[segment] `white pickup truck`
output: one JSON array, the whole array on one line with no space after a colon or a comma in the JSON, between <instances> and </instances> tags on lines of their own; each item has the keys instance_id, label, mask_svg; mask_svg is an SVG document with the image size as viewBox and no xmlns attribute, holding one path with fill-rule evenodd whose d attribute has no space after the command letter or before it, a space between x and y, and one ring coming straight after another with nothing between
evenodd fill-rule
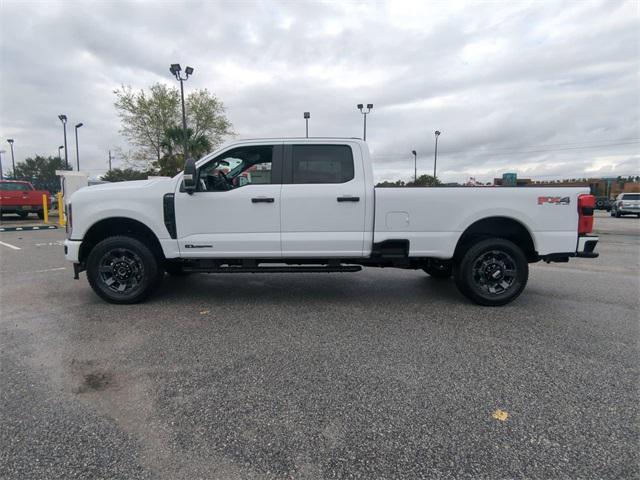
<instances>
[{"instance_id":1,"label":"white pickup truck","mask_svg":"<svg viewBox=\"0 0 640 480\"><path fill-rule=\"evenodd\" d=\"M518 188L496 187L474 188L374 188L373 170L367 144L359 139L316 138L247 140L231 143L197 161L187 160L184 171L174 177L89 186L74 193L67 204L68 228L64 248L66 258L74 264L75 279L84 270L95 293L112 303L133 303L145 299L159 284L164 274L181 275L193 272L224 273L251 272L356 272L364 266L422 269L434 278L453 277L462 294L482 305L504 305L520 295L528 280L528 263L540 261L566 262L571 257L597 257L594 249L599 238L589 235L593 225L594 198L583 188Z\"/></svg>"}]
</instances>

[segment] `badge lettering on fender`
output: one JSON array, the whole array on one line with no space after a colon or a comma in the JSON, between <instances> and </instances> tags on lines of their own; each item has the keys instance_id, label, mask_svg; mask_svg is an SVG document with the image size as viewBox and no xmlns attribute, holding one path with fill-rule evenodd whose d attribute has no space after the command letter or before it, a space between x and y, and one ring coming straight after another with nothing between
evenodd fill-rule
<instances>
[{"instance_id":1,"label":"badge lettering on fender","mask_svg":"<svg viewBox=\"0 0 640 480\"><path fill-rule=\"evenodd\" d=\"M559 205L570 205L570 197L560 197L540 196L537 201L538 205L548 204Z\"/></svg>"},{"instance_id":2,"label":"badge lettering on fender","mask_svg":"<svg viewBox=\"0 0 640 480\"><path fill-rule=\"evenodd\" d=\"M210 245L200 245L186 244L185 247L187 249L206 248L211 248L214 246Z\"/></svg>"}]
</instances>

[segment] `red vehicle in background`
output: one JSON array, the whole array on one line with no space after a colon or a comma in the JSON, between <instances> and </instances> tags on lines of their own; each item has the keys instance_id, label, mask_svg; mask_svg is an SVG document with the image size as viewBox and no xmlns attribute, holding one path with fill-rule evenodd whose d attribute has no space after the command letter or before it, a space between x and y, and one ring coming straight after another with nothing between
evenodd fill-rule
<instances>
[{"instance_id":1,"label":"red vehicle in background","mask_svg":"<svg viewBox=\"0 0 640 480\"><path fill-rule=\"evenodd\" d=\"M26 218L31 213L35 213L40 219L44 218L43 203L43 195L46 195L47 203L51 203L51 197L49 192L42 190L36 190L31 183L22 181L2 180L0 183L0 215L12 213L18 215L22 218Z\"/></svg>"}]
</instances>

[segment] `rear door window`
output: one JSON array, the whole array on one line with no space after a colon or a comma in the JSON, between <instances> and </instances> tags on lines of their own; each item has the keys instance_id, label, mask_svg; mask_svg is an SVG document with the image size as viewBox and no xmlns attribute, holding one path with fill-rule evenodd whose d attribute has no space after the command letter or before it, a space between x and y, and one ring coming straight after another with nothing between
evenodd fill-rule
<instances>
[{"instance_id":1,"label":"rear door window","mask_svg":"<svg viewBox=\"0 0 640 480\"><path fill-rule=\"evenodd\" d=\"M292 145L292 184L335 184L346 183L354 178L354 163L351 148L346 145Z\"/></svg>"}]
</instances>

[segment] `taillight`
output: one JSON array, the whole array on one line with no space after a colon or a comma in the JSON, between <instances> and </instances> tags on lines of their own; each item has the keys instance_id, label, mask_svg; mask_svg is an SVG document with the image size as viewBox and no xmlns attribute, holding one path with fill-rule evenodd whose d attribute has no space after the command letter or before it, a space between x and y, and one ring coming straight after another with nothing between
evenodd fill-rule
<instances>
[{"instance_id":1,"label":"taillight","mask_svg":"<svg viewBox=\"0 0 640 480\"><path fill-rule=\"evenodd\" d=\"M583 194L578 196L578 211L579 217L578 230L578 234L587 234L592 232L594 219L593 215L595 204L595 196L588 194Z\"/></svg>"}]
</instances>

